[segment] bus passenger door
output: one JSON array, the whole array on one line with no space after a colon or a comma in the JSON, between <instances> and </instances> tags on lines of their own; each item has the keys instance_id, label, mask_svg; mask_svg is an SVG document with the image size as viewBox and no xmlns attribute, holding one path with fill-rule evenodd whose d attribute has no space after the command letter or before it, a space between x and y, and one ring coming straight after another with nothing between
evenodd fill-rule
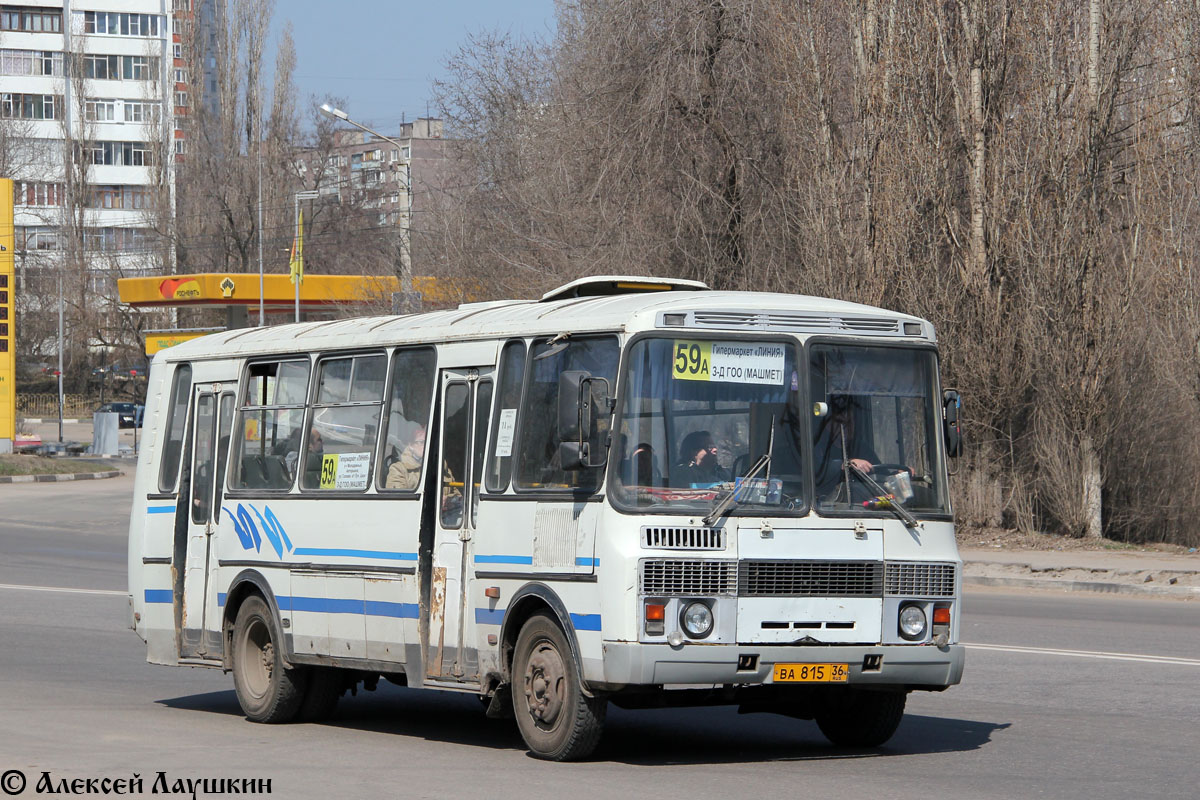
<instances>
[{"instance_id":1,"label":"bus passenger door","mask_svg":"<svg viewBox=\"0 0 1200 800\"><path fill-rule=\"evenodd\" d=\"M474 627L474 615L468 605L475 513L492 399L493 367L442 369L440 437L437 504L429 598L425 672L428 677L457 682L478 682L478 658L476 649L463 647L475 639L465 634Z\"/></svg>"},{"instance_id":2,"label":"bus passenger door","mask_svg":"<svg viewBox=\"0 0 1200 800\"><path fill-rule=\"evenodd\" d=\"M212 566L212 537L216 530L216 523L227 455L234 401L232 392L221 393L221 384L204 384L196 386L193 410L190 473L190 489L185 501L188 505L188 531L185 560L180 639L180 657L201 658L221 653L219 631L214 641L206 641L205 622L215 619L215 594L210 599L208 581Z\"/></svg>"}]
</instances>

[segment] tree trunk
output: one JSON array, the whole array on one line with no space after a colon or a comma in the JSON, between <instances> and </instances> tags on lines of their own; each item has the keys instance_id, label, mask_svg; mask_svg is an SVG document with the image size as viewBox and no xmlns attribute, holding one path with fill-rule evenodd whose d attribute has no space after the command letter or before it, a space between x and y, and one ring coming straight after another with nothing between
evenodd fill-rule
<instances>
[{"instance_id":1,"label":"tree trunk","mask_svg":"<svg viewBox=\"0 0 1200 800\"><path fill-rule=\"evenodd\" d=\"M1085 539L1103 539L1101 492L1101 472L1099 455L1090 436L1084 436L1080 444L1082 457L1083 499L1085 514Z\"/></svg>"}]
</instances>

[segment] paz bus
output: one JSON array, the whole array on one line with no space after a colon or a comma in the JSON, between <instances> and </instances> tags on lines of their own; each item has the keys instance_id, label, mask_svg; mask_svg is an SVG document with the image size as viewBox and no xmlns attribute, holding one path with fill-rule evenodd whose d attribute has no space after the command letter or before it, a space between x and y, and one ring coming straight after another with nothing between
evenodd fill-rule
<instances>
[{"instance_id":1,"label":"paz bus","mask_svg":"<svg viewBox=\"0 0 1200 800\"><path fill-rule=\"evenodd\" d=\"M626 708L721 704L812 720L835 745L878 746L895 733L911 691L940 691L960 681L965 657L959 638L961 571L947 486L947 460L961 449L957 393L940 387L935 329L928 321L878 308L795 295L710 291L701 283L657 278L597 277L574 281L535 300L474 303L436 312L229 330L164 349L153 360L129 533L129 602L133 628L147 644L149 662L231 671L241 709L251 721L274 723L327 718L344 692L384 680L411 687L478 694L489 716L513 717L532 754L557 761L586 757L599 741L609 703Z\"/></svg>"}]
</instances>

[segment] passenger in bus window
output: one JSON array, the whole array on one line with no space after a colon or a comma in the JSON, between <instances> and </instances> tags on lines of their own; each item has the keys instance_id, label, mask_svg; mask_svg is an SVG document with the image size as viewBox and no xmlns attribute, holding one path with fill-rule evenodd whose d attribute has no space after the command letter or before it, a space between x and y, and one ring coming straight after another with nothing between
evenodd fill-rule
<instances>
[{"instance_id":1,"label":"passenger in bus window","mask_svg":"<svg viewBox=\"0 0 1200 800\"><path fill-rule=\"evenodd\" d=\"M323 438L314 425L310 431L304 470L303 487L308 488L318 488L320 484L323 458Z\"/></svg>"},{"instance_id":2,"label":"passenger in bus window","mask_svg":"<svg viewBox=\"0 0 1200 800\"><path fill-rule=\"evenodd\" d=\"M414 490L418 489L426 442L426 427L418 424L410 440L398 457L389 467L385 481L385 489Z\"/></svg>"},{"instance_id":3,"label":"passenger in bus window","mask_svg":"<svg viewBox=\"0 0 1200 800\"><path fill-rule=\"evenodd\" d=\"M681 443L679 460L671 476L674 485L686 488L708 488L715 484L732 481L730 472L719 464L718 448L712 434L706 430L696 430L686 435Z\"/></svg>"},{"instance_id":4,"label":"passenger in bus window","mask_svg":"<svg viewBox=\"0 0 1200 800\"><path fill-rule=\"evenodd\" d=\"M622 480L625 485L658 486L662 484L662 476L657 464L653 448L648 442L642 442L636 446L630 456L622 465Z\"/></svg>"}]
</instances>

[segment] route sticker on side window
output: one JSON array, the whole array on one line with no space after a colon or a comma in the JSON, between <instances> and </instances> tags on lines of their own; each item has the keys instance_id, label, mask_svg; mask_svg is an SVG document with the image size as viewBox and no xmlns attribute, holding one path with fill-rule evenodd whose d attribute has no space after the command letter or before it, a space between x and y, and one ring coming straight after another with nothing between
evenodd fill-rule
<instances>
[{"instance_id":1,"label":"route sticker on side window","mask_svg":"<svg viewBox=\"0 0 1200 800\"><path fill-rule=\"evenodd\" d=\"M319 489L354 490L362 490L367 487L369 480L370 452L352 453L328 454L323 456L320 475Z\"/></svg>"},{"instance_id":2,"label":"route sticker on side window","mask_svg":"<svg viewBox=\"0 0 1200 800\"><path fill-rule=\"evenodd\" d=\"M675 340L673 344L672 377L678 380L686 380L769 385L783 385L785 381L786 346L781 343L723 342Z\"/></svg>"}]
</instances>

